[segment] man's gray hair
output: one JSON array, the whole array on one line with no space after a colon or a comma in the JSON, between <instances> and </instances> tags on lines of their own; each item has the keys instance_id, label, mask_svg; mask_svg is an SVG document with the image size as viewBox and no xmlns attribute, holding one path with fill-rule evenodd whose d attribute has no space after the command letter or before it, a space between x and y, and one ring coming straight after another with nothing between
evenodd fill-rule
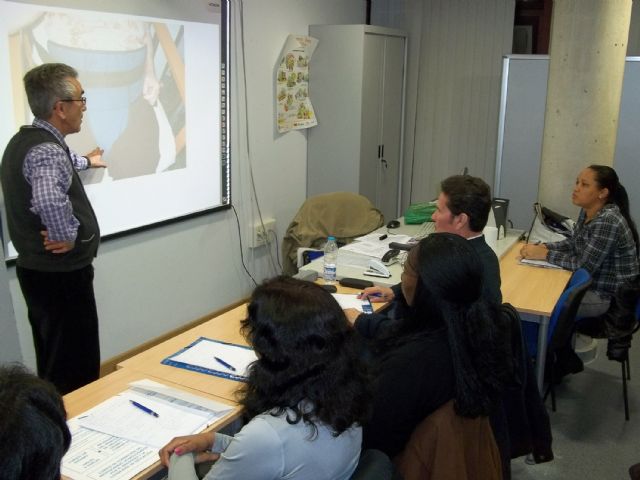
<instances>
[{"instance_id":1,"label":"man's gray hair","mask_svg":"<svg viewBox=\"0 0 640 480\"><path fill-rule=\"evenodd\" d=\"M34 116L38 118L46 120L50 118L55 104L59 100L63 100L72 98L75 92L74 86L69 80L69 78L77 78L78 74L75 69L67 65L60 63L47 63L36 67L27 72L23 79L29 105Z\"/></svg>"}]
</instances>

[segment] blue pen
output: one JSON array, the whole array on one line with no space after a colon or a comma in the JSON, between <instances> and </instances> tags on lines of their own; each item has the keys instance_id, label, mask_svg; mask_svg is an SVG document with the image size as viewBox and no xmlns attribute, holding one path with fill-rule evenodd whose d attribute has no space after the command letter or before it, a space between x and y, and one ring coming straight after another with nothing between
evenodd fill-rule
<instances>
[{"instance_id":1,"label":"blue pen","mask_svg":"<svg viewBox=\"0 0 640 480\"><path fill-rule=\"evenodd\" d=\"M368 294L363 293L365 292L360 292L359 296L362 297L362 296L369 297L381 297L383 296L382 293L377 292Z\"/></svg>"},{"instance_id":2,"label":"blue pen","mask_svg":"<svg viewBox=\"0 0 640 480\"><path fill-rule=\"evenodd\" d=\"M155 417L159 417L159 414L147 407L133 400L130 400L131 404L142 411Z\"/></svg>"},{"instance_id":3,"label":"blue pen","mask_svg":"<svg viewBox=\"0 0 640 480\"><path fill-rule=\"evenodd\" d=\"M218 357L214 356L214 359L219 363L228 369L235 372L236 370L237 369L225 361Z\"/></svg>"}]
</instances>

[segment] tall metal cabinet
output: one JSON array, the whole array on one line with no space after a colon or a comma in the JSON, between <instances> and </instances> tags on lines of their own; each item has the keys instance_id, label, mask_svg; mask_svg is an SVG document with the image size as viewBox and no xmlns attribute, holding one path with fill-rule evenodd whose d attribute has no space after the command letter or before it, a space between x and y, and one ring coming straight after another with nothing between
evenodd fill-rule
<instances>
[{"instance_id":1,"label":"tall metal cabinet","mask_svg":"<svg viewBox=\"0 0 640 480\"><path fill-rule=\"evenodd\" d=\"M310 62L309 93L319 124L309 130L307 157L307 196L336 191L353 191L366 196L382 211L386 219L397 218L400 192L399 183L401 169L404 107L404 87L406 52L406 34L400 30L364 25L311 25L309 35L320 40Z\"/></svg>"}]
</instances>

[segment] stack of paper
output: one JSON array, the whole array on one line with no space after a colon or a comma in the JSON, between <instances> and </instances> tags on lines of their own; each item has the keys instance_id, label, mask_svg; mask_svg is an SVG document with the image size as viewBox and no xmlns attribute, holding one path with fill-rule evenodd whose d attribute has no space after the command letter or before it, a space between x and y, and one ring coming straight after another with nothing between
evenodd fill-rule
<instances>
[{"instance_id":1,"label":"stack of paper","mask_svg":"<svg viewBox=\"0 0 640 480\"><path fill-rule=\"evenodd\" d=\"M143 380L130 384L130 389L109 399L68 422L72 435L71 447L63 459L62 474L74 480L120 480L128 479L158 461L158 450L176 436L187 435L200 432L230 411L233 407L184 392L149 380Z\"/></svg>"}]
</instances>

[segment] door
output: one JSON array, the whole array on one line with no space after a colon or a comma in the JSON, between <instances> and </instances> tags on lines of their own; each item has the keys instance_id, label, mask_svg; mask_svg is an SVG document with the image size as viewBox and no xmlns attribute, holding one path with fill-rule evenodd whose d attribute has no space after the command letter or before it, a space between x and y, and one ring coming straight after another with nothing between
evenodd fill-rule
<instances>
[{"instance_id":1,"label":"door","mask_svg":"<svg viewBox=\"0 0 640 480\"><path fill-rule=\"evenodd\" d=\"M401 37L390 36L385 39L384 53L381 120L380 119L381 143L384 148L384 153L381 159L378 174L378 206L383 212L386 218L395 218L398 214L399 172L400 168L402 133L404 62L404 45L405 39Z\"/></svg>"},{"instance_id":2,"label":"door","mask_svg":"<svg viewBox=\"0 0 640 480\"><path fill-rule=\"evenodd\" d=\"M360 176L359 192L366 197L377 207L381 210L378 196L381 143L381 123L382 101L384 80L383 73L385 42L385 36L366 33L364 37L363 54L362 101L361 119ZM390 217L383 211L386 220L395 216Z\"/></svg>"}]
</instances>

